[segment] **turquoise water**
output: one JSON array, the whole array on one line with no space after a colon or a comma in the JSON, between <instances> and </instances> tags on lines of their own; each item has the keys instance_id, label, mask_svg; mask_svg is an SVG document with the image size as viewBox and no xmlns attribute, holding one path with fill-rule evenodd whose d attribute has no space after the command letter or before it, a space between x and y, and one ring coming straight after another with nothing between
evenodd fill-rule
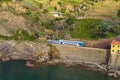
<instances>
[{"instance_id":1,"label":"turquoise water","mask_svg":"<svg viewBox=\"0 0 120 80\"><path fill-rule=\"evenodd\" d=\"M25 67L24 63L25 65L25 62L23 61L10 61L6 62L1 62L0 65L0 80L119 80L111 77L109 77L107 76L97 72L94 72L85 70L81 70L77 68L73 67L65 67L64 65L48 66L41 66L37 68L31 68Z\"/></svg>"}]
</instances>

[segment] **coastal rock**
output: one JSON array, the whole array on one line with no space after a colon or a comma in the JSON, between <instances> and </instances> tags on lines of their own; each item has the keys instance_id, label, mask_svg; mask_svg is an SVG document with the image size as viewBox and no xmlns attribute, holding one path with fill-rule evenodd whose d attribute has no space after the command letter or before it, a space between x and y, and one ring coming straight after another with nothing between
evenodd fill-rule
<instances>
[{"instance_id":1,"label":"coastal rock","mask_svg":"<svg viewBox=\"0 0 120 80\"><path fill-rule=\"evenodd\" d=\"M116 77L120 76L120 72L116 70L109 70L107 74L107 75L112 77Z\"/></svg>"},{"instance_id":2,"label":"coastal rock","mask_svg":"<svg viewBox=\"0 0 120 80\"><path fill-rule=\"evenodd\" d=\"M8 60L31 60L40 62L50 60L49 54L50 52L50 48L48 44L47 46L47 43L34 42L20 41L16 41L12 40L10 41L0 41L0 55L3 61Z\"/></svg>"},{"instance_id":3,"label":"coastal rock","mask_svg":"<svg viewBox=\"0 0 120 80\"><path fill-rule=\"evenodd\" d=\"M96 63L89 62L77 61L70 60L56 59L51 59L53 60L46 62L49 64L56 64L60 63L64 64L68 67L73 66L79 67L81 69L86 69L94 71L98 71L105 74L107 71L106 66L100 65Z\"/></svg>"},{"instance_id":4,"label":"coastal rock","mask_svg":"<svg viewBox=\"0 0 120 80\"><path fill-rule=\"evenodd\" d=\"M27 61L25 65L25 66L30 67L34 67L35 66L34 62L30 61Z\"/></svg>"},{"instance_id":5,"label":"coastal rock","mask_svg":"<svg viewBox=\"0 0 120 80\"><path fill-rule=\"evenodd\" d=\"M119 76L115 73L109 73L107 75L112 77L116 77Z\"/></svg>"}]
</instances>

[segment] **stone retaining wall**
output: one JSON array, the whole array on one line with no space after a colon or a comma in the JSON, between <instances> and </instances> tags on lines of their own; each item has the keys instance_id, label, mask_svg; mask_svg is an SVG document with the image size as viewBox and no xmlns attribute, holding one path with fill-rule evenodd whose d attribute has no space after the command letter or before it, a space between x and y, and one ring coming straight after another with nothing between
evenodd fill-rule
<instances>
[{"instance_id":1,"label":"stone retaining wall","mask_svg":"<svg viewBox=\"0 0 120 80\"><path fill-rule=\"evenodd\" d=\"M116 69L120 71L120 54L118 53L113 53L115 54L111 54L109 62L109 68L112 69Z\"/></svg>"},{"instance_id":2,"label":"stone retaining wall","mask_svg":"<svg viewBox=\"0 0 120 80\"><path fill-rule=\"evenodd\" d=\"M58 49L60 54L60 58L64 60L73 60L77 61L90 62L96 63L100 64L107 63L107 57L106 57L108 53L106 49L99 49L95 48L81 47L74 46L62 45L55 45L57 49Z\"/></svg>"}]
</instances>

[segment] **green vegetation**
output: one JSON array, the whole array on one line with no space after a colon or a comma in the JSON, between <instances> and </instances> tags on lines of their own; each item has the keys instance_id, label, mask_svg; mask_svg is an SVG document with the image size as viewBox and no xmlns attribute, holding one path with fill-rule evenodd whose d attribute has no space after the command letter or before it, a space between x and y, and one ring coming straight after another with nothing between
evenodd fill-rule
<instances>
[{"instance_id":1,"label":"green vegetation","mask_svg":"<svg viewBox=\"0 0 120 80\"><path fill-rule=\"evenodd\" d=\"M117 14L120 18L120 8L117 13Z\"/></svg>"},{"instance_id":2,"label":"green vegetation","mask_svg":"<svg viewBox=\"0 0 120 80\"><path fill-rule=\"evenodd\" d=\"M120 34L120 25L119 25L112 27L112 26L111 22L104 22L98 19L78 19L80 20L76 20L74 21L75 25L73 28L70 28L70 31L72 38L88 39L94 39L107 38L114 37Z\"/></svg>"},{"instance_id":3,"label":"green vegetation","mask_svg":"<svg viewBox=\"0 0 120 80\"><path fill-rule=\"evenodd\" d=\"M26 40L31 41L35 40L35 37L31 35L27 32L24 30L20 29L16 31L13 36L6 36L0 35L0 39L11 40Z\"/></svg>"},{"instance_id":4,"label":"green vegetation","mask_svg":"<svg viewBox=\"0 0 120 80\"><path fill-rule=\"evenodd\" d=\"M89 39L95 39L93 40L104 38L109 38L118 36L120 33L120 24L119 20L120 16L120 1L118 0L73 0L28 0L13 1L11 0L0 0L0 11L2 12L6 12L5 16L6 15L9 15L6 13L10 12L15 16L14 20L17 17L23 17L18 19L20 19L25 18L23 19L24 21L25 27L21 26L19 30L16 31L16 27L14 31L13 30L13 29L8 31L14 32L13 36L6 36L0 35L1 40L2 39L11 40L11 39L18 40L28 40L32 41L40 37L40 38L48 36L48 37L52 36L51 40L52 39L65 39L66 35L70 35L68 36L72 38ZM0 21L3 27L4 25L5 27L1 29L8 29L5 24L10 22L12 20L9 20L5 18L4 18ZM57 17L57 19L54 15L54 13L58 13L58 15L62 15L62 17ZM31 35L26 31L23 29L29 29L28 31L34 30L30 33L33 35ZM11 24L15 27L12 23ZM10 17L12 16L7 16Z\"/></svg>"},{"instance_id":5,"label":"green vegetation","mask_svg":"<svg viewBox=\"0 0 120 80\"><path fill-rule=\"evenodd\" d=\"M11 2L13 0L0 0L0 2Z\"/></svg>"},{"instance_id":6,"label":"green vegetation","mask_svg":"<svg viewBox=\"0 0 120 80\"><path fill-rule=\"evenodd\" d=\"M73 21L75 22L75 27L71 28L70 29L71 36L74 38L79 38L86 39L97 38L92 36L96 35L96 33L98 30L97 31L98 28L97 27L100 23L102 21L95 19L80 19L82 20L77 20Z\"/></svg>"}]
</instances>

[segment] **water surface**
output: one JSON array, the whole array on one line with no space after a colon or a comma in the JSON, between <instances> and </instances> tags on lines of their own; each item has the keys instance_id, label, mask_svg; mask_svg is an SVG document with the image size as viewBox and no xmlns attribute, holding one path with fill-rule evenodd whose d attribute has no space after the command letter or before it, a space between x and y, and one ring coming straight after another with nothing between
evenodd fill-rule
<instances>
[{"instance_id":1,"label":"water surface","mask_svg":"<svg viewBox=\"0 0 120 80\"><path fill-rule=\"evenodd\" d=\"M64 65L48 66L42 66L38 68L29 68L24 65L26 63L23 61L10 61L6 62L1 62L0 65L0 80L119 80L102 74L98 72L94 72L85 70L81 70L77 68L73 67L65 67Z\"/></svg>"}]
</instances>

